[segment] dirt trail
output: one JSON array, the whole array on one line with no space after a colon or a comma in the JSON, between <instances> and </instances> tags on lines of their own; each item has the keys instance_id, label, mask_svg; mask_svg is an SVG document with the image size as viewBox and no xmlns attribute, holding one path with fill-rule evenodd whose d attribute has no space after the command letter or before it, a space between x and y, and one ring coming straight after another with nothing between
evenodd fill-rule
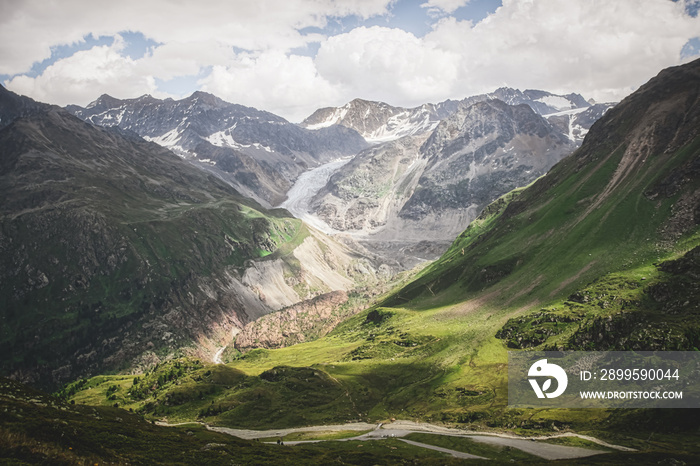
<instances>
[{"instance_id":1,"label":"dirt trail","mask_svg":"<svg viewBox=\"0 0 700 466\"><path fill-rule=\"evenodd\" d=\"M436 446L417 442L405 439L399 439L408 444L424 448L442 452L447 453L457 458L466 459L480 459L485 460L489 458L487 458L458 451Z\"/></svg>"},{"instance_id":2,"label":"dirt trail","mask_svg":"<svg viewBox=\"0 0 700 466\"><path fill-rule=\"evenodd\" d=\"M261 431L248 429L235 429L223 427L211 426L207 426L207 429L214 431L231 435L245 439L257 439L277 437L283 437L289 434L299 432L316 432L339 431L359 431L363 432L377 428L378 425L358 422L345 424L318 426L312 426L295 428L275 429Z\"/></svg>"},{"instance_id":3,"label":"dirt trail","mask_svg":"<svg viewBox=\"0 0 700 466\"><path fill-rule=\"evenodd\" d=\"M540 440L564 437L577 437L617 451L634 451L634 449L608 443L593 437L572 433L565 433L546 436L524 437L501 433L470 431L425 423L398 420L389 424L352 423L333 425L267 430L263 431L207 426L209 430L224 433L246 439L281 438L292 433L303 432L362 431L370 431L357 436L333 441L366 441L396 438L410 444L447 453L459 458L479 458L474 455L415 442L401 438L411 433L421 433L469 438L474 441L495 445L514 448L547 460L580 458L607 453L601 450L545 443ZM306 440L304 441L287 441L284 445L295 445L307 443L317 443L329 440Z\"/></svg>"}]
</instances>

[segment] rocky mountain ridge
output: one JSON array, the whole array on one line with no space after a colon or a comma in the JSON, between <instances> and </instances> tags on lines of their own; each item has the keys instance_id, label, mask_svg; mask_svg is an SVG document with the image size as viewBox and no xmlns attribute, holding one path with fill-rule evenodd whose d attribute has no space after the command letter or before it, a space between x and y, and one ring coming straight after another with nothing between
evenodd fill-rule
<instances>
[{"instance_id":1,"label":"rocky mountain ridge","mask_svg":"<svg viewBox=\"0 0 700 466\"><path fill-rule=\"evenodd\" d=\"M286 192L299 174L314 166L338 157L354 154L366 146L366 142L355 131L339 126L330 126L318 131L308 131L273 114L252 108L226 102L208 93L197 91L187 98L177 101L170 99L160 100L147 95L139 98L123 100L104 95L84 108L77 106L68 106L66 110L86 121L101 126L114 126L137 133L141 137L170 149L198 166L214 173L231 183L239 192L268 206L282 203Z\"/></svg>"},{"instance_id":2,"label":"rocky mountain ridge","mask_svg":"<svg viewBox=\"0 0 700 466\"><path fill-rule=\"evenodd\" d=\"M314 131L334 125L339 125L356 130L369 142L376 143L390 141L406 136L424 133L433 129L438 122L455 112L460 103L450 100L437 104L427 104L411 109L391 106L385 103L355 99L341 107L330 107L319 109L302 122L301 126Z\"/></svg>"},{"instance_id":3,"label":"rocky mountain ridge","mask_svg":"<svg viewBox=\"0 0 700 466\"><path fill-rule=\"evenodd\" d=\"M468 107L478 102L493 100L500 100L510 105L527 104L538 114L547 118L575 143L579 144L594 121L601 116L604 110L610 108L614 104L591 104L580 95L574 93L561 95L539 90L520 90L504 87L490 93L471 96L458 101L449 100L436 104L429 103L413 108L394 107L383 102L376 102L356 99L340 107L330 107L319 109L302 122L300 126L315 130L334 125L340 125L357 130L368 142L379 143L395 140L405 136L415 135L431 132L440 121L450 116L462 108Z\"/></svg>"},{"instance_id":4,"label":"rocky mountain ridge","mask_svg":"<svg viewBox=\"0 0 700 466\"><path fill-rule=\"evenodd\" d=\"M340 322L360 310L352 305L347 305L348 295L342 291L333 291L319 296L301 305L293 305L289 307L262 317L246 325L236 336L234 344L236 349L243 352L257 348L280 348L303 342L307 339L316 339L328 333Z\"/></svg>"}]
</instances>

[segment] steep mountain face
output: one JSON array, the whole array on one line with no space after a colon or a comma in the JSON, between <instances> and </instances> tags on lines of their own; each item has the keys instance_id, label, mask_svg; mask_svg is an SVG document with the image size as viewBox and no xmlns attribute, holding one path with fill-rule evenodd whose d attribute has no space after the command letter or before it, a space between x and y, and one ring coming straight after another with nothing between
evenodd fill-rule
<instances>
[{"instance_id":1,"label":"steep mountain face","mask_svg":"<svg viewBox=\"0 0 700 466\"><path fill-rule=\"evenodd\" d=\"M606 113L615 104L609 103L603 104L595 104L586 108L579 108L572 110L566 110L551 114L546 115L545 117L551 125L557 129L570 140L578 145L582 142L592 125Z\"/></svg>"},{"instance_id":2,"label":"steep mountain face","mask_svg":"<svg viewBox=\"0 0 700 466\"><path fill-rule=\"evenodd\" d=\"M427 159L426 169L419 181L420 187L400 213L401 218L420 220L437 210L458 209L466 205L476 205L479 211L487 204L506 192L529 183L546 172L552 165L571 152L573 146L527 106L523 105L513 106L495 100L474 104L440 123L420 150Z\"/></svg>"},{"instance_id":3,"label":"steep mountain face","mask_svg":"<svg viewBox=\"0 0 700 466\"><path fill-rule=\"evenodd\" d=\"M303 342L307 339L313 340L325 335L339 323L354 314L359 310L347 305L348 295L340 290L318 296L303 306L295 305L280 311L269 314L248 324L236 335L235 344L236 349L243 352L257 348L275 348L284 347Z\"/></svg>"},{"instance_id":4,"label":"steep mountain face","mask_svg":"<svg viewBox=\"0 0 700 466\"><path fill-rule=\"evenodd\" d=\"M549 123L576 144L580 145L591 126L608 110L613 107L615 103L602 103L592 104L588 102L579 94L558 95L539 90L528 90L522 91L510 88L500 88L492 93L470 98L478 100L489 99L498 99L511 105L527 104L537 113L547 119Z\"/></svg>"},{"instance_id":5,"label":"steep mountain face","mask_svg":"<svg viewBox=\"0 0 700 466\"><path fill-rule=\"evenodd\" d=\"M458 102L449 100L438 104L425 104L419 107L409 109L391 106L385 103L356 99L341 107L319 109L301 123L303 127L313 130L318 130L334 125L339 125L356 130L368 141L374 143L386 142L406 136L424 133L432 130L438 122L455 112L459 106Z\"/></svg>"},{"instance_id":6,"label":"steep mountain face","mask_svg":"<svg viewBox=\"0 0 700 466\"><path fill-rule=\"evenodd\" d=\"M26 97L20 96L6 90L4 87L0 86L0 129L8 125L17 118L22 117L27 117L47 110L50 106L46 104L40 103Z\"/></svg>"},{"instance_id":7,"label":"steep mountain face","mask_svg":"<svg viewBox=\"0 0 700 466\"><path fill-rule=\"evenodd\" d=\"M334 229L342 231L371 231L384 226L389 218L395 217L414 192L425 165L420 152L421 143L426 137L405 137L393 142L380 145L363 151L331 177L325 187L322 188L312 201L312 210Z\"/></svg>"},{"instance_id":8,"label":"steep mountain face","mask_svg":"<svg viewBox=\"0 0 700 466\"><path fill-rule=\"evenodd\" d=\"M70 106L66 109L85 121L102 126L114 126L135 132L144 138L171 149L179 155L231 182L242 194L256 199L267 205L276 205L282 202L293 180L309 168L338 157L354 154L366 146L366 142L354 131L345 127L330 126L318 131L308 131L273 114L226 102L208 93L196 92L191 96L178 102L171 99L159 100L147 95L137 99L121 100L104 95L86 107Z\"/></svg>"},{"instance_id":9,"label":"steep mountain face","mask_svg":"<svg viewBox=\"0 0 700 466\"><path fill-rule=\"evenodd\" d=\"M461 109L439 123L430 135L406 137L365 150L337 172L314 199L314 211L336 230L366 233L382 240L425 241L450 241L489 203L510 190L529 183L546 172L549 168L575 148L574 144L526 105L510 106L498 100L486 100Z\"/></svg>"},{"instance_id":10,"label":"steep mountain face","mask_svg":"<svg viewBox=\"0 0 700 466\"><path fill-rule=\"evenodd\" d=\"M0 317L3 323L0 333L1 372L49 386L93 371L152 363L183 347L204 354L219 342L230 341L232 330L262 315L332 290L346 290L354 287L354 275L366 282L369 278L361 270L373 270L372 264L326 237L310 230L283 211L268 211L244 197L220 179L189 164L166 149L118 128L99 128L78 119L59 108L33 103L0 88L0 102L20 102L13 107L3 107L3 115L13 121L0 130Z\"/></svg>"}]
</instances>

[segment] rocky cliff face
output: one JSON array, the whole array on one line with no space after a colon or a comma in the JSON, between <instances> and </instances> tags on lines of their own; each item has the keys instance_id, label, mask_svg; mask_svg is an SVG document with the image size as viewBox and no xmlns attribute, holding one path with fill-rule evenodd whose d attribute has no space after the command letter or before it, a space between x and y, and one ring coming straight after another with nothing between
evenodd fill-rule
<instances>
[{"instance_id":1,"label":"rocky cliff face","mask_svg":"<svg viewBox=\"0 0 700 466\"><path fill-rule=\"evenodd\" d=\"M385 226L388 220L395 217L413 194L427 162L421 155L420 148L426 136L410 136L371 148L359 154L339 171L331 177L327 185L317 194L312 206L315 212L333 228L343 231L358 231L373 232Z\"/></svg>"},{"instance_id":2,"label":"rocky cliff face","mask_svg":"<svg viewBox=\"0 0 700 466\"><path fill-rule=\"evenodd\" d=\"M361 270L374 270L375 265L321 234L310 230L283 211L268 211L236 192L230 185L188 163L162 147L118 128L101 128L88 124L57 108L38 105L29 114L23 110L35 105L29 101L26 105L2 107L9 122L0 132L0 253L0 352L4 355L0 372L48 386L95 372L152 364L179 351L202 352L230 339L232 330L272 311L332 290L348 290L358 281L367 282L373 279ZM0 88L0 102L23 100Z\"/></svg>"},{"instance_id":3,"label":"rocky cliff face","mask_svg":"<svg viewBox=\"0 0 700 466\"><path fill-rule=\"evenodd\" d=\"M332 331L337 325L349 317L364 309L376 298L392 289L401 275L397 275L387 264L382 264L378 267L366 257L372 257L372 252L366 251L363 258L350 261L346 266L347 276L353 279L351 286L322 286L324 290L333 289L337 290L317 295L306 293L308 298L283 307L246 324L235 336L234 347L242 352L257 348L279 348L317 339ZM340 254L331 255L327 252L318 257L326 265L326 272L339 267L332 262L337 261ZM322 281L324 277L323 265L318 264L312 269ZM308 252L298 255L300 261L304 257L308 257ZM329 244L325 244L324 249L328 249ZM354 250L360 248L356 244Z\"/></svg>"},{"instance_id":4,"label":"rocky cliff face","mask_svg":"<svg viewBox=\"0 0 700 466\"><path fill-rule=\"evenodd\" d=\"M267 315L246 325L236 337L235 348L243 352L256 348L279 348L318 338L328 333L340 322L361 309L346 304L348 300L348 294L342 291L334 291Z\"/></svg>"},{"instance_id":5,"label":"rocky cliff face","mask_svg":"<svg viewBox=\"0 0 700 466\"><path fill-rule=\"evenodd\" d=\"M547 120L553 127L557 129L571 141L576 144L580 145L593 124L616 104L606 103L604 104L596 104L586 108L582 108L554 113L545 116Z\"/></svg>"},{"instance_id":6,"label":"rocky cliff face","mask_svg":"<svg viewBox=\"0 0 700 466\"><path fill-rule=\"evenodd\" d=\"M137 99L120 100L104 95L86 107L70 106L66 109L85 121L102 126L114 126L130 131L170 149L179 155L231 182L241 193L269 205L281 204L293 180L309 168L337 157L354 154L367 145L358 133L345 127L329 126L317 131L308 131L273 114L226 102L208 93L196 92L191 96L178 102L171 99L161 100L146 95Z\"/></svg>"},{"instance_id":7,"label":"rocky cliff face","mask_svg":"<svg viewBox=\"0 0 700 466\"><path fill-rule=\"evenodd\" d=\"M373 102L360 99L356 99L341 107L319 109L300 124L307 129L317 130L334 125L339 125L356 130L368 141L375 143L390 141L406 136L424 133L433 129L439 121L453 113L458 107L458 102L449 100L438 104L425 104L419 107L409 109L400 107L394 107L382 102Z\"/></svg>"},{"instance_id":8,"label":"rocky cliff face","mask_svg":"<svg viewBox=\"0 0 700 466\"><path fill-rule=\"evenodd\" d=\"M329 225L339 230L369 234L380 240L420 241L424 239L450 241L489 203L510 190L529 183L546 172L549 168L575 148L574 144L526 105L511 106L497 100L488 100L464 107L439 123L429 135L406 137L365 150L333 176L313 201L315 210Z\"/></svg>"},{"instance_id":9,"label":"rocky cliff face","mask_svg":"<svg viewBox=\"0 0 700 466\"><path fill-rule=\"evenodd\" d=\"M517 187L525 185L543 174L558 161L574 149L574 145L563 137L542 118L525 105L511 106L497 100L476 103L440 123L420 150L428 162L419 183L419 188L399 214L402 218L419 220L436 211L461 208L472 205L477 205L479 211L498 197Z\"/></svg>"}]
</instances>

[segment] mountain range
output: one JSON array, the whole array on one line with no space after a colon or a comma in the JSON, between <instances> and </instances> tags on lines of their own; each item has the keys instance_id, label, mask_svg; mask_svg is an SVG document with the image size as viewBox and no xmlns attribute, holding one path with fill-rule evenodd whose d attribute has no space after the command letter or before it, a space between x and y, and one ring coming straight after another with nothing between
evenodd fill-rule
<instances>
[{"instance_id":1,"label":"mountain range","mask_svg":"<svg viewBox=\"0 0 700 466\"><path fill-rule=\"evenodd\" d=\"M398 259L409 266L419 259L435 259L486 205L514 188L530 184L578 146L589 129L613 104L591 104L578 94L558 95L543 91L501 88L491 93L409 109L356 99L342 107L319 109L301 124L308 129L323 128L329 125L342 125L357 131L374 146L361 152L335 172L328 181L303 207L291 211L298 216L311 211L328 226L327 231L348 233L372 251Z\"/></svg>"},{"instance_id":2,"label":"mountain range","mask_svg":"<svg viewBox=\"0 0 700 466\"><path fill-rule=\"evenodd\" d=\"M356 99L340 107L330 107L319 109L303 121L300 125L308 129L320 129L335 125L339 125L356 130L369 142L376 143L391 141L406 136L415 135L432 131L440 121L454 114L460 109L482 101L499 100L511 105L528 105L538 114L546 117L574 142L580 143L593 122L614 104L601 104L589 103L579 94L558 95L539 90L528 90L522 91L510 88L500 88L491 93L471 96L459 101L449 100L436 104L426 104L413 108L395 107L385 103Z\"/></svg>"},{"instance_id":3,"label":"mountain range","mask_svg":"<svg viewBox=\"0 0 700 466\"><path fill-rule=\"evenodd\" d=\"M356 131L339 126L332 126L311 132L270 113L226 102L210 94L198 91L187 98L176 101L171 99L159 100L148 95L135 99L119 100L105 94L84 108L77 106L68 106L66 110L82 119L96 125L130 130L142 137L166 147L203 168L208 169L233 185L239 192L260 202L267 207L281 203L294 180L307 169L336 158L353 154L368 145Z\"/></svg>"},{"instance_id":4,"label":"mountain range","mask_svg":"<svg viewBox=\"0 0 700 466\"><path fill-rule=\"evenodd\" d=\"M341 107L330 107L319 109L302 122L301 126L313 130L318 130L335 125L339 125L356 130L369 142L376 143L394 140L404 136L414 135L431 131L439 121L449 116L456 111L461 103L449 100L438 104L426 104L416 108L409 108L394 107L385 103L356 99Z\"/></svg>"},{"instance_id":5,"label":"mountain range","mask_svg":"<svg viewBox=\"0 0 700 466\"><path fill-rule=\"evenodd\" d=\"M281 205L327 233L348 232L363 247L406 269L424 260L436 258L485 205L511 189L533 181L579 144L588 127L611 105L593 106L578 94L557 95L542 91L502 88L492 93L408 109L357 99L342 107L318 110L298 126L269 113L229 103L200 91L183 100L159 100L148 96L124 101L104 95L86 107L68 106L67 110L89 123L133 131L148 140L156 142L232 184L236 190L266 206ZM304 198L292 198L290 189L301 173L340 157L351 155L353 161L336 170L332 179L323 178L315 192L301 186ZM443 127L450 124L449 155L436 146L446 143ZM533 138L523 120L531 118L539 134ZM523 105L517 112L509 109L514 105Z\"/></svg>"},{"instance_id":6,"label":"mountain range","mask_svg":"<svg viewBox=\"0 0 700 466\"><path fill-rule=\"evenodd\" d=\"M487 206L441 257L367 309L346 318L324 337L304 339L289 319L300 311L289 309L248 325L237 348L246 353L224 352L224 364L208 366L188 357L169 361L140 374L102 376L69 384L61 393L76 404L105 405L116 403L152 419L167 418L169 422L202 422L210 426L264 429L361 421L390 424L393 419L411 419L464 427L477 431L518 433L534 436L585 433L588 440L597 437L622 445L622 449L598 451L599 455L565 462L616 464L692 463L700 453L697 447L698 417L690 410L587 409L508 409L507 351L525 350L693 350L698 348L700 215L700 60L665 70L608 112L591 129L582 146L529 186L513 190ZM264 338L280 329L287 329L286 342L298 344L277 349ZM541 457L517 458L509 450L501 460L543 462ZM339 452L348 444L356 451L365 444L357 441L327 446ZM465 452L480 451L470 444L461 446ZM449 438L433 433L430 438ZM500 458L490 451L485 457ZM600 448L587 442L585 448Z\"/></svg>"},{"instance_id":7,"label":"mountain range","mask_svg":"<svg viewBox=\"0 0 700 466\"><path fill-rule=\"evenodd\" d=\"M326 123L324 128L306 129L266 112L229 103L201 91L179 101L149 97L121 100L104 95L86 107L69 106L64 110L1 90L0 100L3 149L3 240L6 250L0 270L6 324L0 342L8 357L2 371L46 386L105 369L147 367L182 350L189 354L212 355L216 346L230 342L236 332L265 314L291 306L301 312L293 324L318 337L361 307L344 293L340 312L316 304L342 293L374 283L373 292L359 291L365 300L385 288L375 285L396 273L438 253L489 200L540 175L573 145L525 104L515 108L490 96L471 105L450 101L421 107L435 119L449 115L440 123L412 129L413 135L370 146L355 128ZM359 151L308 204L321 219L341 231L387 224L403 231L402 241L395 242L389 233L364 243L346 239L341 243L279 211L268 211L263 205L277 204L301 172ZM407 175L395 170L392 187L384 187L380 216L366 209L376 187L371 180L352 186L364 173L388 173L387 164L408 165ZM384 104L364 102L367 125L399 111ZM520 91L499 90L496 94L529 102ZM349 204L332 213L335 194ZM487 171L505 174L500 186ZM469 166L468 170L443 169L451 164ZM409 146L397 160L394 156L401 144ZM563 105L562 97L540 94ZM448 190L435 189L436 176ZM279 323L267 332L283 332ZM583 97L567 105L584 105ZM425 228L426 218L433 219L434 226ZM533 160L517 163L518 156Z\"/></svg>"}]
</instances>

